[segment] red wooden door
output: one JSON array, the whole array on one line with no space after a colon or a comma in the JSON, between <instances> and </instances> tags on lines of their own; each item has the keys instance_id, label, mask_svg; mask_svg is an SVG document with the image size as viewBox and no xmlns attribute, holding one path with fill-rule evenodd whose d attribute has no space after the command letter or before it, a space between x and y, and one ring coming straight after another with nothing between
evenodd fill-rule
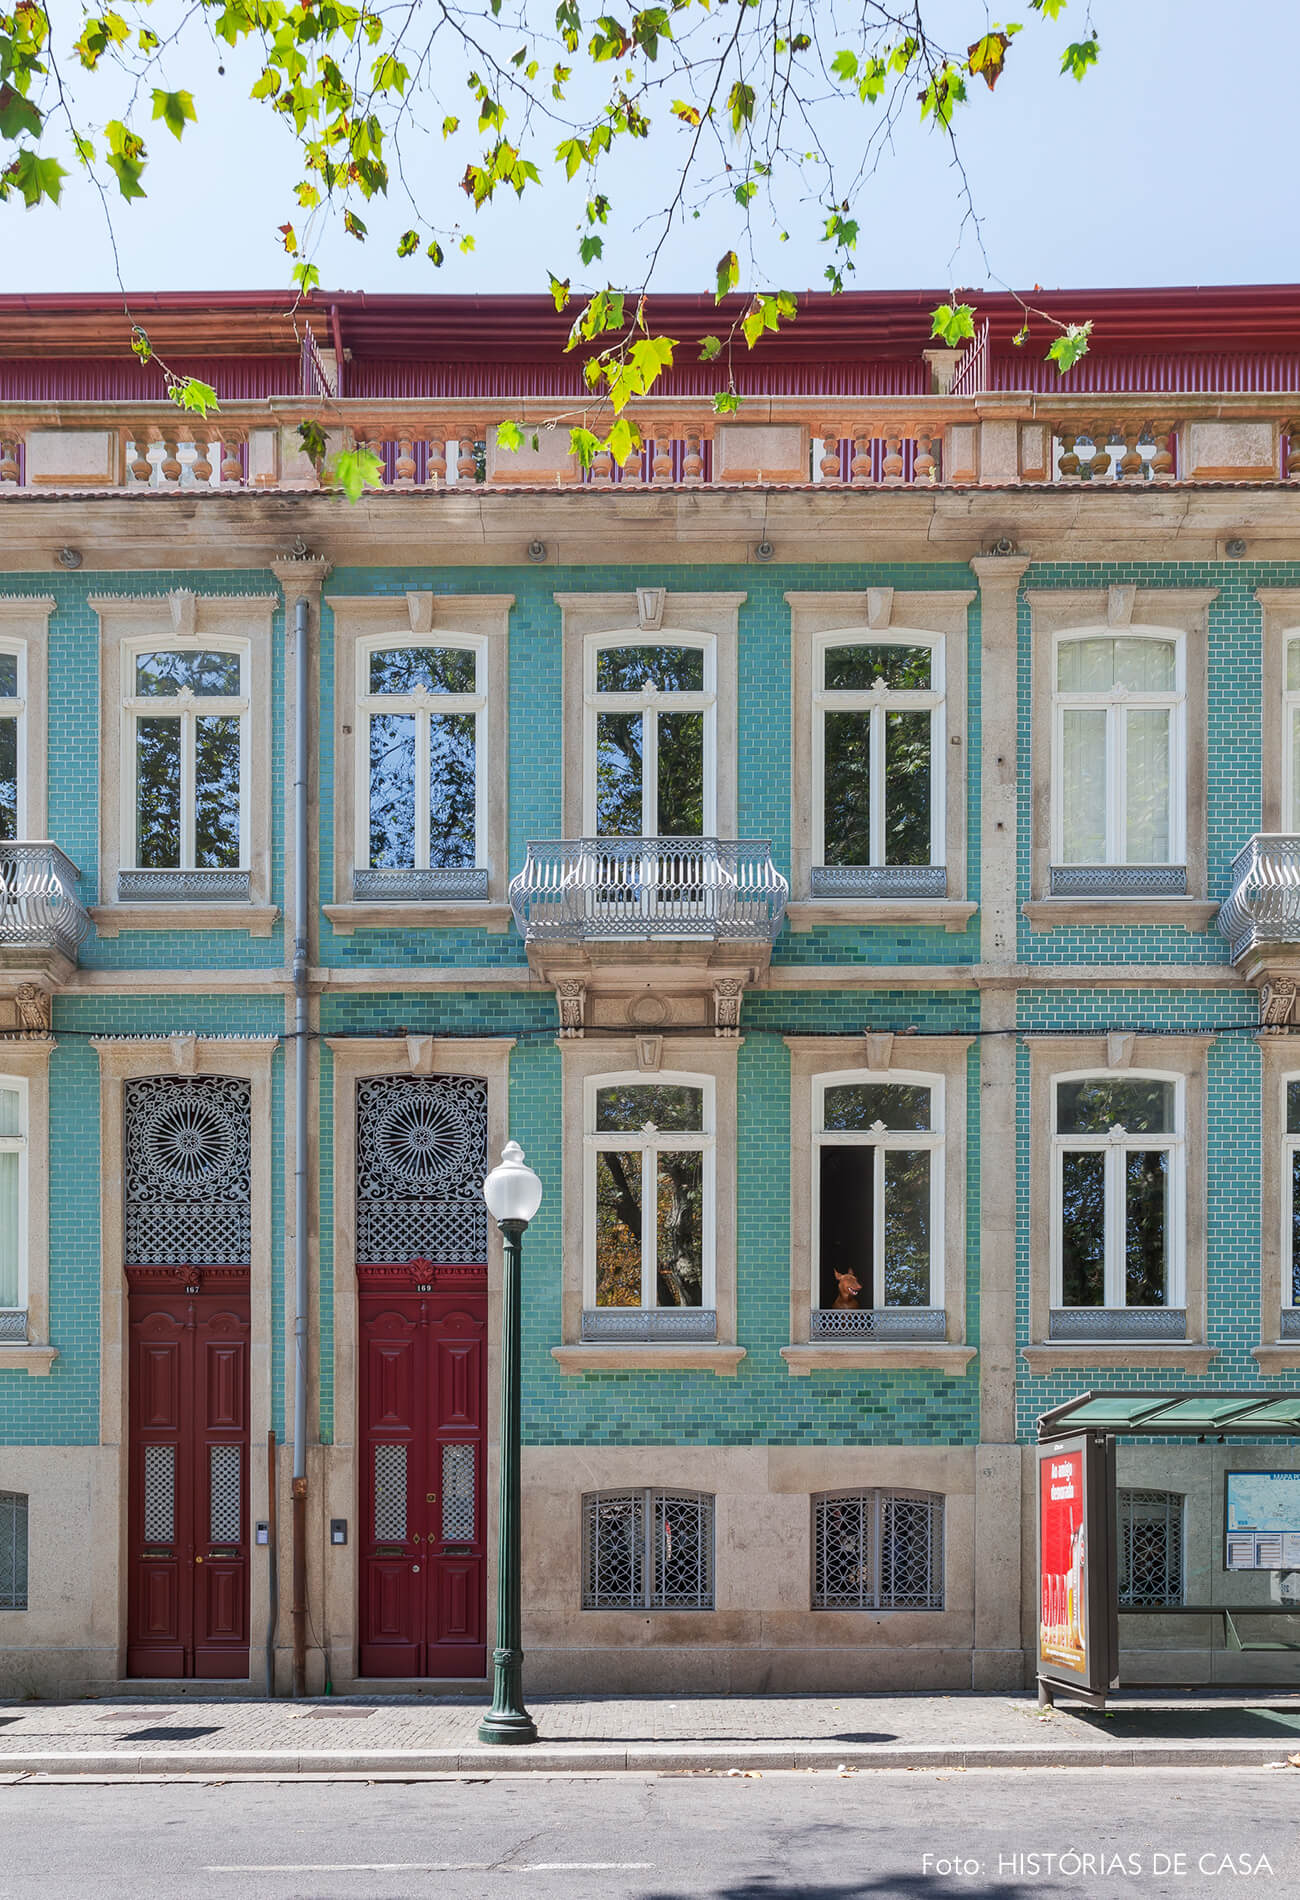
<instances>
[{"instance_id":1,"label":"red wooden door","mask_svg":"<svg viewBox=\"0 0 1300 1900\"><path fill-rule=\"evenodd\" d=\"M129 1578L127 1674L136 1677L243 1678L249 1673L248 1503L250 1302L245 1282L228 1290L178 1293L133 1286L129 1294L130 1334L128 1512Z\"/></svg>"},{"instance_id":2,"label":"red wooden door","mask_svg":"<svg viewBox=\"0 0 1300 1900\"><path fill-rule=\"evenodd\" d=\"M430 1275L427 1292L361 1290L361 1621L360 1670L361 1676L479 1678L486 1674L485 1459L486 1291L476 1284L460 1290L431 1290L447 1273L417 1265L402 1275L409 1286L422 1270Z\"/></svg>"}]
</instances>

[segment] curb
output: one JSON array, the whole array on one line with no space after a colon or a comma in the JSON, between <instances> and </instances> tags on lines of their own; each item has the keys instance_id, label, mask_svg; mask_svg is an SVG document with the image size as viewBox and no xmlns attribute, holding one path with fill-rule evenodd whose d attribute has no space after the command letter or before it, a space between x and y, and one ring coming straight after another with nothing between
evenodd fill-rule
<instances>
[{"instance_id":1,"label":"curb","mask_svg":"<svg viewBox=\"0 0 1300 1900\"><path fill-rule=\"evenodd\" d=\"M673 1744L589 1748L579 1743L505 1748L377 1750L101 1751L30 1752L0 1755L0 1780L25 1775L104 1778L149 1776L217 1777L231 1775L279 1778L304 1775L463 1776L524 1772L551 1774L666 1773L726 1773L729 1769L767 1771L833 1771L842 1764L855 1771L996 1768L1206 1768L1279 1766L1288 1744L1278 1743L1200 1743L1081 1748L1003 1745L980 1747L888 1747L739 1744L683 1748Z\"/></svg>"}]
</instances>

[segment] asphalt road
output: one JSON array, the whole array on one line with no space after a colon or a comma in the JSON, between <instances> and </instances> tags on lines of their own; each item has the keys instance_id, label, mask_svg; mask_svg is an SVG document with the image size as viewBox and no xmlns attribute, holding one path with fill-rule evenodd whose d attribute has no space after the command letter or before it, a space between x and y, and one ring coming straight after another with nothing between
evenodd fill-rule
<instances>
[{"instance_id":1,"label":"asphalt road","mask_svg":"<svg viewBox=\"0 0 1300 1900\"><path fill-rule=\"evenodd\" d=\"M1300 1878L1300 1772L1293 1770L1107 1770L916 1771L723 1778L665 1774L560 1779L533 1774L468 1781L0 1786L0 1894L7 1900L211 1900L654 1900L910 1900L931 1894L985 1900L1176 1896L1181 1900L1295 1892Z\"/></svg>"}]
</instances>

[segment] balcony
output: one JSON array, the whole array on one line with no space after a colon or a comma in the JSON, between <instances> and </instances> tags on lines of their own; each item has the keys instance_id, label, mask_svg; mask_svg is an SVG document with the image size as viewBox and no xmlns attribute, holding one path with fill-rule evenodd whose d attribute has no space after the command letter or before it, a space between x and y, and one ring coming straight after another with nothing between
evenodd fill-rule
<instances>
[{"instance_id":1,"label":"balcony","mask_svg":"<svg viewBox=\"0 0 1300 1900\"><path fill-rule=\"evenodd\" d=\"M529 843L525 866L510 884L510 904L535 974L556 988L562 1035L581 1035L588 1025L646 1031L711 1027L718 1036L738 1035L742 992L766 972L784 916L789 884L773 865L768 841L678 837L592 838Z\"/></svg>"},{"instance_id":2,"label":"balcony","mask_svg":"<svg viewBox=\"0 0 1300 1900\"><path fill-rule=\"evenodd\" d=\"M529 844L525 866L510 884L509 898L518 929L527 943L647 939L723 941L770 945L781 929L789 886L773 864L768 841L670 838L588 838Z\"/></svg>"},{"instance_id":3,"label":"balcony","mask_svg":"<svg viewBox=\"0 0 1300 1900\"><path fill-rule=\"evenodd\" d=\"M1281 965L1294 977L1300 964L1300 836L1292 834L1256 834L1236 857L1232 867L1232 891L1218 913L1217 928L1229 941L1233 964L1248 965L1247 980L1266 979L1278 946L1288 947L1291 954L1282 956Z\"/></svg>"},{"instance_id":4,"label":"balcony","mask_svg":"<svg viewBox=\"0 0 1300 1900\"><path fill-rule=\"evenodd\" d=\"M91 923L77 890L81 873L56 844L44 841L0 843L0 966L7 976L30 974L62 983L76 965L78 948Z\"/></svg>"}]
</instances>

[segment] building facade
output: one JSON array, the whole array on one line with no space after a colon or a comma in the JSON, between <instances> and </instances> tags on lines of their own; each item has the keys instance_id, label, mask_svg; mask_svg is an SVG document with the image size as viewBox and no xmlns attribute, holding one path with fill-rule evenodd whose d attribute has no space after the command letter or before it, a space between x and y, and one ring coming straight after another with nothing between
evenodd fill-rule
<instances>
[{"instance_id":1,"label":"building facade","mask_svg":"<svg viewBox=\"0 0 1300 1900\"><path fill-rule=\"evenodd\" d=\"M68 1692L127 1681L289 1687L297 1606L307 1687L482 1688L493 1612L500 1257L479 1185L512 1135L546 1189L524 1247L524 1611L530 1686L645 1691L1017 1687L1031 1670L1036 1601L1031 1438L1040 1412L1086 1389L1289 1389L1300 1370L1300 1046L1292 1035L1300 936L1300 335L1291 291L1083 294L1099 343L1061 387L1009 348L1014 313L992 299L988 330L962 355L929 349L924 296L819 298L742 371L743 408L722 419L690 367L639 407L645 450L582 474L552 421L581 391L549 302L317 296L291 322L276 297L155 298L144 318L160 357L216 386L222 408L200 425L121 352L110 299L0 299L0 1694ZM1252 1659L1221 1652L1216 1625L1154 1612L1210 1599L1288 1601L1285 1563L1224 1579L1224 1469L1293 1468L1288 1448L1121 1446L1118 1546L1130 1678L1244 1680ZM354 505L322 485L296 434L302 420L383 454L385 483ZM664 327L686 340L718 325L713 308L669 300ZM306 1442L293 1444L298 1340L306 1363ZM536 428L514 455L495 447L505 417Z\"/></svg>"}]
</instances>

